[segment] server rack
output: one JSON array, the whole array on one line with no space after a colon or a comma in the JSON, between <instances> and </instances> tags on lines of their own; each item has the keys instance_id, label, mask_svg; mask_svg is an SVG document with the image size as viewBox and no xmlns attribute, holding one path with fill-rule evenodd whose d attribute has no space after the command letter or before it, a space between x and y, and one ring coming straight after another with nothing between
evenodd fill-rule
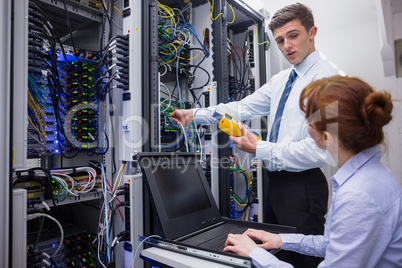
<instances>
[{"instance_id":1,"label":"server rack","mask_svg":"<svg viewBox=\"0 0 402 268\"><path fill-rule=\"evenodd\" d=\"M266 34L266 24L269 14L256 11L248 6L245 1L214 1L214 7L206 24L209 31L211 47L210 55L211 65L206 65L210 73L211 81L208 87L213 89L213 99L209 99L210 104L228 103L230 69L227 52L229 31L237 34L244 33L251 27L256 26L254 33L261 44L254 47L258 50L258 65L255 72L259 80L258 87L266 82L267 74L266 64L267 60L266 53L269 47L268 38ZM157 59L159 50L157 32L158 28L158 1L149 1L147 7L148 11L144 12L149 18L144 21L149 27L149 36L143 41L149 44L145 48L150 47L145 52L148 57L148 65L144 77L149 78L149 107L144 106L144 113L149 126L152 144L148 144L144 151L159 151L161 140L160 96L161 80L159 74L158 63ZM230 181L231 173L229 164L220 168L216 167L210 171L211 177L211 188L222 214L229 217L231 213L230 202L231 204ZM192 14L196 13L192 22L201 24L197 15L202 14L206 17L208 13L203 13L208 6L207 1L200 1L160 1L163 5L172 6L182 6L187 3L190 7ZM204 139L204 144L211 152L202 152L205 161L212 155L223 163L230 163L229 159L232 149L227 146L210 147ZM216 144L221 145L229 144L228 136L223 133L213 135L216 140ZM228 11L228 3L236 16L235 23L228 25L228 21L233 19L232 13ZM193 24L194 29L202 29L197 32L199 37L203 34L202 27ZM184 89L182 94L186 94L191 99L190 93ZM211 130L215 127L211 126Z\"/></svg>"},{"instance_id":2,"label":"server rack","mask_svg":"<svg viewBox=\"0 0 402 268\"><path fill-rule=\"evenodd\" d=\"M12 208L11 191L10 183L8 179L10 177L12 154L12 149L10 145L12 138L10 131L10 128L12 124L11 117L11 104L12 98L10 90L5 90L12 88L12 82L11 77L13 72L12 65L13 61L12 60L10 51L12 51L13 45L11 41L12 31L12 4L7 1L3 1L0 3L1 17L0 36L1 40L0 45L0 51L2 59L0 66L0 82L3 89L2 91L0 100L1 104L1 114L0 123L2 127L0 134L0 144L2 148L0 155L1 174L3 184L1 188L0 198L3 205L0 211L0 218L2 219L0 223L0 233L1 248L3 249L0 254L1 267L8 267L8 265L12 263L11 250L11 243L10 234L13 230L12 223L10 216Z\"/></svg>"},{"instance_id":3,"label":"server rack","mask_svg":"<svg viewBox=\"0 0 402 268\"><path fill-rule=\"evenodd\" d=\"M96 245L87 243L94 241L103 204L102 178L111 180L117 172L116 159L121 159L119 147L114 145L118 131L119 109L113 109L113 105L121 106L119 101L112 103L112 99L119 100L121 96L116 89L122 83L101 81L102 89L108 90L102 98L94 96L97 83L95 71L107 43L112 36L122 36L123 17L117 12L124 8L121 1L105 7L101 1L45 0L26 0L24 1L4 1L14 7L13 34L11 40L15 45L11 54L14 62L11 92L13 97L13 106L11 122L14 122L12 131L13 141L12 145L13 159L11 163L13 172L7 181L15 188L25 188L28 192L27 208L29 213L34 212L49 206L49 212L43 212L48 218L57 219L63 230L61 238L56 226L42 220L35 220L30 213L29 233L41 221L36 241L29 241L21 248L16 248L17 244L11 245L12 252L22 254L27 252L28 260L25 264L31 265L37 261L29 251L38 250L54 255L52 261L59 267L78 264L97 267ZM42 176L43 173L58 177L69 174L64 191L54 177L47 189L30 180L35 176ZM59 83L59 91L52 97L59 98L59 105L50 100L50 82L45 78L54 75L53 85ZM117 215L111 232L111 236L122 229L124 218ZM43 120L39 135L32 118L32 113ZM78 186L83 181L88 181L88 192L86 186L72 187L73 179ZM32 98L31 89L47 93ZM25 218L13 217L13 223L17 227ZM81 172L83 166L96 172L86 175ZM47 237L43 230L55 228L55 233ZM31 102L36 104L37 110L32 112ZM120 257L116 262L120 265L124 261ZM107 255L109 249L101 249ZM55 134L64 131L62 136ZM110 24L101 22L109 20ZM51 71L49 65L55 66ZM64 125L58 129L57 125Z\"/></svg>"}]
</instances>

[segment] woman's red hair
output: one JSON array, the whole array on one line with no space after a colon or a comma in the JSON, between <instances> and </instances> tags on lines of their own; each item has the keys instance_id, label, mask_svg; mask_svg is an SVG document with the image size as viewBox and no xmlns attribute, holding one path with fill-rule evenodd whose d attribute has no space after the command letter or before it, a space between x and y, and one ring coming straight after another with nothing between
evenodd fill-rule
<instances>
[{"instance_id":1,"label":"woman's red hair","mask_svg":"<svg viewBox=\"0 0 402 268\"><path fill-rule=\"evenodd\" d=\"M311 122L316 129L322 132L327 130L330 124L337 124L337 132L338 138L344 147L356 153L383 142L384 136L382 127L388 123L392 118L391 114L393 107L390 94L386 92L376 92L370 85L358 78L345 76L335 76L311 82L301 93L300 102L300 108L305 112L306 117L309 121L316 116L320 118Z\"/></svg>"}]
</instances>

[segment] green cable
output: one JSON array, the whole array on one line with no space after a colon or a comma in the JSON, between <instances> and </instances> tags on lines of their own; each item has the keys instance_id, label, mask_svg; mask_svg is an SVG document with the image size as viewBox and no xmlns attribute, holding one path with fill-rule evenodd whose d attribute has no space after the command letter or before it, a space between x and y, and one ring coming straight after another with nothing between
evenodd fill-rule
<instances>
[{"instance_id":1,"label":"green cable","mask_svg":"<svg viewBox=\"0 0 402 268\"><path fill-rule=\"evenodd\" d=\"M165 47L159 45L158 47L166 51L166 53L170 53L169 52Z\"/></svg>"},{"instance_id":2,"label":"green cable","mask_svg":"<svg viewBox=\"0 0 402 268\"><path fill-rule=\"evenodd\" d=\"M50 107L44 101L43 95L43 91L38 87L35 81L29 73L28 76L28 81L31 86L32 89L37 97L36 100L42 104L42 106L43 106L48 109ZM40 83L42 84L46 86L44 83ZM48 93L47 91L46 93Z\"/></svg>"},{"instance_id":3,"label":"green cable","mask_svg":"<svg viewBox=\"0 0 402 268\"><path fill-rule=\"evenodd\" d=\"M236 198L236 200L239 204L243 205L247 204L247 197L245 197L242 201L240 198L236 193L233 193L232 195L235 200Z\"/></svg>"},{"instance_id":4,"label":"green cable","mask_svg":"<svg viewBox=\"0 0 402 268\"><path fill-rule=\"evenodd\" d=\"M230 168L230 171L233 171L242 173L245 179L246 187L247 190L249 190L248 178L246 174L244 169L238 168ZM243 200L240 199L237 194L233 192L233 196L239 203L243 204L247 204L248 197L247 193Z\"/></svg>"},{"instance_id":5,"label":"green cable","mask_svg":"<svg viewBox=\"0 0 402 268\"><path fill-rule=\"evenodd\" d=\"M170 123L175 127L181 130L182 128L178 126L174 123L166 112L163 112L165 116L169 119Z\"/></svg>"},{"instance_id":6,"label":"green cable","mask_svg":"<svg viewBox=\"0 0 402 268\"><path fill-rule=\"evenodd\" d=\"M58 181L53 178L51 179L54 181L55 181L58 187L58 192L57 197L59 202L63 202L66 199L67 195L67 190L64 185L60 184ZM60 190L59 192L60 186L64 189L64 196L63 200L60 200ZM63 179L57 176L56 177L61 179Z\"/></svg>"}]
</instances>

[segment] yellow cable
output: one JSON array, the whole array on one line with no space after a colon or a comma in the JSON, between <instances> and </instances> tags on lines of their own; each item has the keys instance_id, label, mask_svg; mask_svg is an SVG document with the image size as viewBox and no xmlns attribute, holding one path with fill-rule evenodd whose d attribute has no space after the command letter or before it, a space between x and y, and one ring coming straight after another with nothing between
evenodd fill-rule
<instances>
[{"instance_id":1,"label":"yellow cable","mask_svg":"<svg viewBox=\"0 0 402 268\"><path fill-rule=\"evenodd\" d=\"M88 1L93 3L97 6L102 6L102 4L100 3L98 3L92 0L88 0ZM121 15L123 15L121 11L115 6L112 7L117 10ZM106 3L106 5L112 6L111 5L111 4Z\"/></svg>"},{"instance_id":2,"label":"yellow cable","mask_svg":"<svg viewBox=\"0 0 402 268\"><path fill-rule=\"evenodd\" d=\"M114 192L117 188L119 184L122 177L122 175L125 165L125 163L123 163L122 166L121 171L119 175L118 180L116 184L114 189L112 189L113 191ZM109 217L111 213L111 209L109 207L108 212L108 217Z\"/></svg>"},{"instance_id":3,"label":"yellow cable","mask_svg":"<svg viewBox=\"0 0 402 268\"><path fill-rule=\"evenodd\" d=\"M209 12L208 13L207 18L205 24L203 34L202 44L204 45L205 37L205 33L207 25L207 23L211 13ZM211 5L209 1L210 0L207 0L207 1L209 5L209 9L208 10L210 11L211 9Z\"/></svg>"},{"instance_id":4,"label":"yellow cable","mask_svg":"<svg viewBox=\"0 0 402 268\"><path fill-rule=\"evenodd\" d=\"M178 53L177 52L177 47L173 45L172 45L168 47L170 48L168 49L172 52ZM172 59L164 63L166 64L170 63L176 59L177 58L177 54L172 58ZM171 48L172 46L175 50L176 51L172 51ZM162 52L159 53L163 54ZM174 41L177 42L179 41ZM168 55L167 53L166 55Z\"/></svg>"},{"instance_id":5,"label":"yellow cable","mask_svg":"<svg viewBox=\"0 0 402 268\"><path fill-rule=\"evenodd\" d=\"M121 171L119 175L118 182L116 184L115 189L112 190L116 190L120 182L122 175L125 165L125 163L123 163L122 166Z\"/></svg>"},{"instance_id":6,"label":"yellow cable","mask_svg":"<svg viewBox=\"0 0 402 268\"><path fill-rule=\"evenodd\" d=\"M28 119L31 124L38 133L40 134L40 132L37 128L33 123L30 117L28 117Z\"/></svg>"},{"instance_id":7,"label":"yellow cable","mask_svg":"<svg viewBox=\"0 0 402 268\"><path fill-rule=\"evenodd\" d=\"M158 2L158 6L162 9L166 11L169 15L170 16L163 16L161 15L162 18L167 18L171 17L173 21L174 24L176 24L174 17L174 11L169 7L160 3L161 2Z\"/></svg>"},{"instance_id":8,"label":"yellow cable","mask_svg":"<svg viewBox=\"0 0 402 268\"><path fill-rule=\"evenodd\" d=\"M187 59L188 60L192 60L196 58L200 55L200 52L198 52L198 53L195 57ZM180 57L180 59L185 59L181 57Z\"/></svg>"},{"instance_id":9,"label":"yellow cable","mask_svg":"<svg viewBox=\"0 0 402 268\"><path fill-rule=\"evenodd\" d=\"M46 145L46 141L45 143L46 139L42 136L42 134L33 123L31 118L29 116L28 119L31 124L34 128L40 135L42 139L44 139L44 141L40 141L39 139L39 143L43 143L41 144L44 148L40 151L44 152L42 151L46 151L45 150L47 146Z\"/></svg>"},{"instance_id":10,"label":"yellow cable","mask_svg":"<svg viewBox=\"0 0 402 268\"><path fill-rule=\"evenodd\" d=\"M226 1L227 5L231 8L233 14L233 18L232 22L227 22L227 24L231 24L234 23L235 19L235 14L234 10L230 4Z\"/></svg>"},{"instance_id":11,"label":"yellow cable","mask_svg":"<svg viewBox=\"0 0 402 268\"><path fill-rule=\"evenodd\" d=\"M112 7L117 10L121 15L123 15L121 11L115 6Z\"/></svg>"},{"instance_id":12,"label":"yellow cable","mask_svg":"<svg viewBox=\"0 0 402 268\"><path fill-rule=\"evenodd\" d=\"M248 216L250 212L251 207L250 209L251 204L249 207L248 205L248 207L245 214L244 215L244 220L246 221L250 220L248 218Z\"/></svg>"},{"instance_id":13,"label":"yellow cable","mask_svg":"<svg viewBox=\"0 0 402 268\"><path fill-rule=\"evenodd\" d=\"M258 31L258 26L255 20L253 18L253 20L255 24L256 29L255 34L255 41L257 45L262 45L266 43L270 43L269 41L265 41L261 43L258 43L258 37L257 39Z\"/></svg>"},{"instance_id":14,"label":"yellow cable","mask_svg":"<svg viewBox=\"0 0 402 268\"><path fill-rule=\"evenodd\" d=\"M213 20L214 20L218 19L220 15L223 15L223 13L219 13L216 18L213 18L212 11L213 13L214 7L214 0L212 0L211 18ZM226 0L226 3L231 9L233 13L233 18L232 22L227 22L227 24L231 24L234 23L235 19L235 13L233 8ZM209 1L208 2L209 4Z\"/></svg>"},{"instance_id":15,"label":"yellow cable","mask_svg":"<svg viewBox=\"0 0 402 268\"><path fill-rule=\"evenodd\" d=\"M40 135L42 138L42 142L46 143L46 135L44 129L45 122L43 113L41 111L39 106L33 98L30 92L28 90L28 103L35 115L35 116L40 124L40 126L41 130L38 129L33 123L30 118L31 117L28 117L31 124ZM40 115L41 116L38 115L37 110L39 111Z\"/></svg>"},{"instance_id":16,"label":"yellow cable","mask_svg":"<svg viewBox=\"0 0 402 268\"><path fill-rule=\"evenodd\" d=\"M236 199L237 198L233 198L234 201L235 199L235 202L239 205L243 207L247 205L247 203L243 204L239 203Z\"/></svg>"},{"instance_id":17,"label":"yellow cable","mask_svg":"<svg viewBox=\"0 0 402 268\"><path fill-rule=\"evenodd\" d=\"M198 54L192 58L188 58L188 59L181 57L179 57L180 59L185 60L192 60L196 58L200 55L200 52L198 52ZM170 55L167 53L163 52L159 52L160 54L165 55ZM176 54L175 59L177 59L177 55Z\"/></svg>"},{"instance_id":18,"label":"yellow cable","mask_svg":"<svg viewBox=\"0 0 402 268\"><path fill-rule=\"evenodd\" d=\"M187 37L187 35L183 32L180 30L176 29L176 31L180 32L186 39ZM175 40L175 42L179 42L183 43L185 41L179 41Z\"/></svg>"},{"instance_id":19,"label":"yellow cable","mask_svg":"<svg viewBox=\"0 0 402 268\"><path fill-rule=\"evenodd\" d=\"M223 14L224 13L219 13L216 18L213 18L213 14L212 13L214 9L214 0L212 0L212 4L211 15L211 19L214 20L218 19L219 16Z\"/></svg>"}]
</instances>

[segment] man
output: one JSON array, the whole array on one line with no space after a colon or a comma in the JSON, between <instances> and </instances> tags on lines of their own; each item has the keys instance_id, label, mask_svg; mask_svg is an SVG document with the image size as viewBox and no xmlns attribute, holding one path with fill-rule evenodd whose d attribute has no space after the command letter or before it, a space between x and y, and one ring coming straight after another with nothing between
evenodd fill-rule
<instances>
[{"instance_id":1,"label":"man","mask_svg":"<svg viewBox=\"0 0 402 268\"><path fill-rule=\"evenodd\" d=\"M264 222L284 225L295 226L299 233L319 235L323 235L328 196L328 185L325 177L319 167L331 160L330 156L323 150L317 147L313 140L308 134L304 114L299 107L299 99L301 91L311 82L318 79L338 74L337 70L329 63L323 59L315 48L314 40L317 30L311 10L303 4L297 3L285 7L275 13L269 25L271 31L280 50L293 67L283 71L272 77L270 81L251 95L238 102L233 102L203 109L185 110L177 110L170 115L173 121L180 121L183 125L193 120L198 124L214 124L219 122L212 116L215 111L221 114L225 112L243 121L252 118L269 115L269 141L259 141L243 127L239 126L244 133L242 137L229 137L241 150L251 153L255 153L256 157L264 160L268 173L268 181L264 183ZM292 264L296 267L317 267L322 259L287 251L282 251L277 254L278 258Z\"/></svg>"}]
</instances>

